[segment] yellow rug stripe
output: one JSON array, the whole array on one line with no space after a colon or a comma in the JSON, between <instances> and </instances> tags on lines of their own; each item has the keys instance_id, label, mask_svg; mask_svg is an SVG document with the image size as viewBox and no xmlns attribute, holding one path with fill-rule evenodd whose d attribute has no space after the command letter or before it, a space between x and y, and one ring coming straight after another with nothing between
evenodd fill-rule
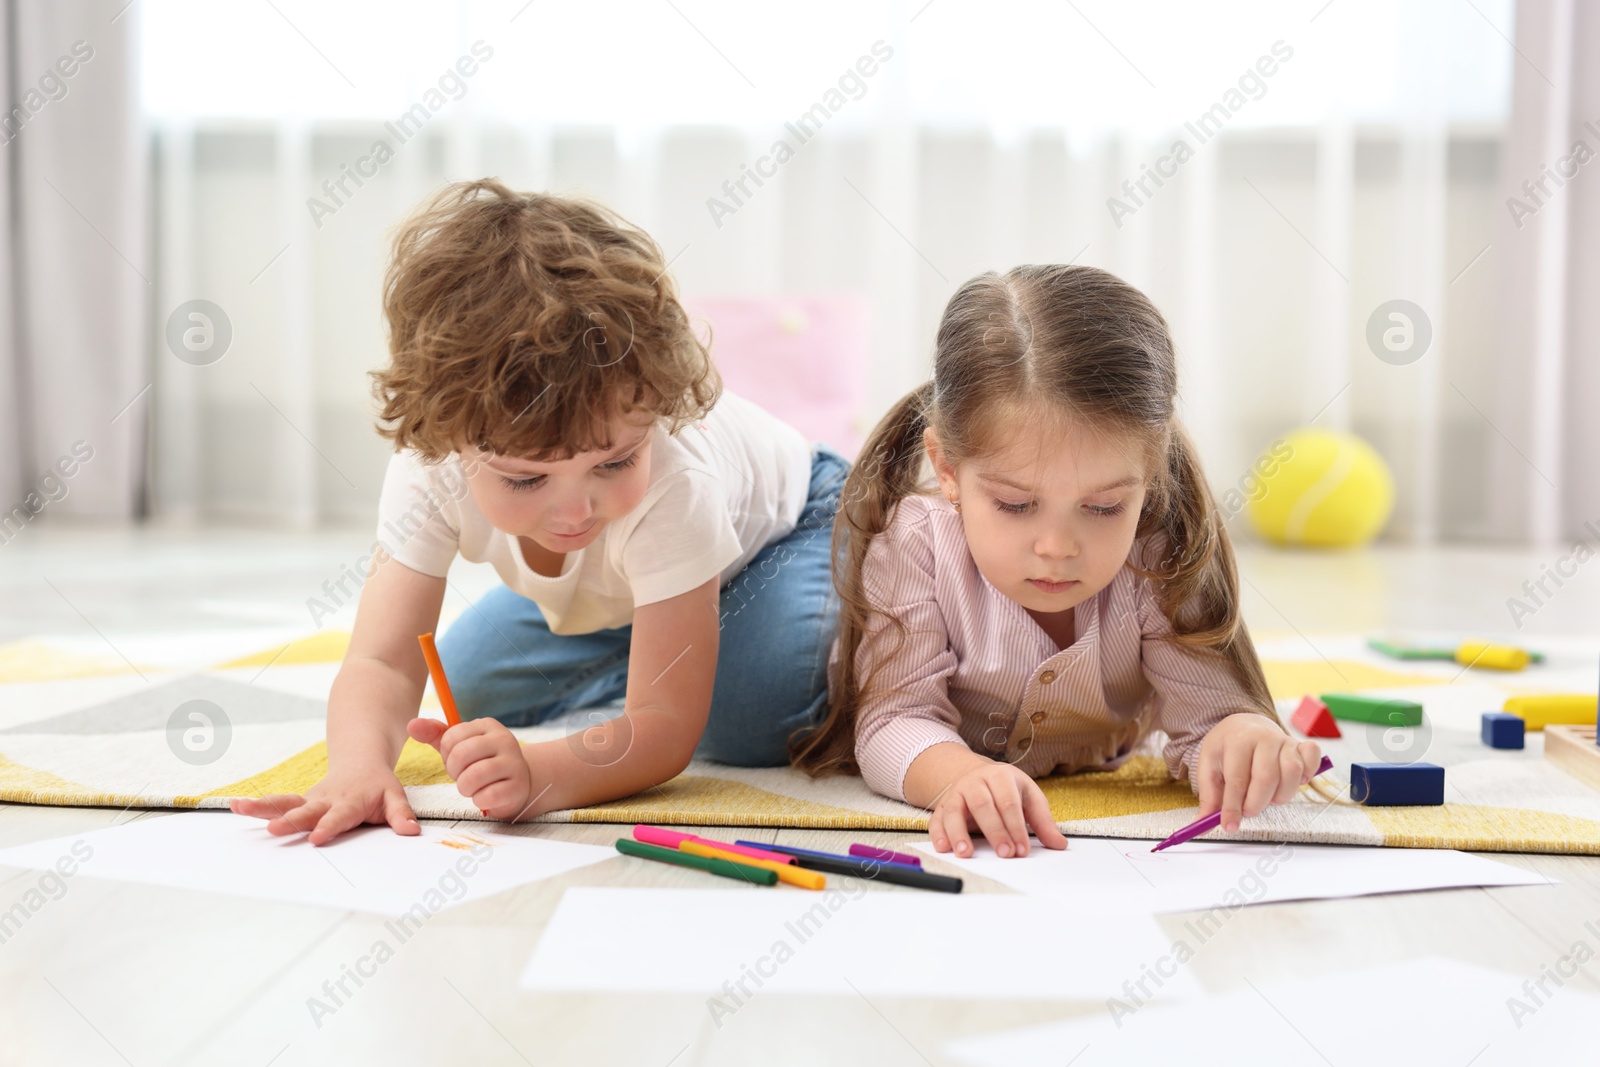
<instances>
[{"instance_id":1,"label":"yellow rug stripe","mask_svg":"<svg viewBox=\"0 0 1600 1067\"><path fill-rule=\"evenodd\" d=\"M1355 661L1314 659L1302 661L1263 660L1262 665L1272 697L1276 700L1293 699L1309 694L1401 686L1438 686L1444 683L1440 678L1398 673Z\"/></svg>"},{"instance_id":2,"label":"yellow rug stripe","mask_svg":"<svg viewBox=\"0 0 1600 1067\"><path fill-rule=\"evenodd\" d=\"M691 775L682 775L636 796L572 811L570 821L589 823L648 823L688 825L721 825L826 828L861 828L868 822L875 829L918 831L927 829L927 817L880 815L788 797L735 781Z\"/></svg>"},{"instance_id":3,"label":"yellow rug stripe","mask_svg":"<svg viewBox=\"0 0 1600 1067\"><path fill-rule=\"evenodd\" d=\"M192 797L177 797L177 802L197 805L201 799L212 797L258 797L279 794L302 794L327 774L327 751L325 742L320 742L260 773ZM403 785L426 785L446 783L451 781L436 750L408 737L396 767L397 776Z\"/></svg>"},{"instance_id":4,"label":"yellow rug stripe","mask_svg":"<svg viewBox=\"0 0 1600 1067\"><path fill-rule=\"evenodd\" d=\"M38 682L135 673L135 668L118 656L100 656L68 652L41 641L21 640L0 645L0 683ZM157 669L142 665L140 669L152 671Z\"/></svg>"},{"instance_id":5,"label":"yellow rug stripe","mask_svg":"<svg viewBox=\"0 0 1600 1067\"><path fill-rule=\"evenodd\" d=\"M7 802L71 806L130 806L138 802L139 796L104 793L99 793L86 786L60 777L50 772L15 762L0 753L0 780L4 781Z\"/></svg>"},{"instance_id":6,"label":"yellow rug stripe","mask_svg":"<svg viewBox=\"0 0 1600 1067\"><path fill-rule=\"evenodd\" d=\"M800 826L818 828L872 828L888 830L926 831L927 817L879 815L786 796L740 782L698 775L682 775L639 795L571 811L569 821L589 823L667 823L682 825ZM1056 819L1063 822L1175 810L1193 806L1196 800L1187 785L1169 780L1163 759L1139 755L1114 771L1054 776L1038 780ZM319 742L264 772L197 796L175 798L181 806L195 806L202 798L302 794L327 773L326 745ZM451 782L435 749L408 739L396 771L404 785L431 785Z\"/></svg>"},{"instance_id":7,"label":"yellow rug stripe","mask_svg":"<svg viewBox=\"0 0 1600 1067\"><path fill-rule=\"evenodd\" d=\"M1399 847L1550 853L1595 854L1594 842L1600 838L1600 822L1559 813L1517 808L1446 804L1441 806L1400 808L1372 807L1362 809L1385 838L1386 846Z\"/></svg>"},{"instance_id":8,"label":"yellow rug stripe","mask_svg":"<svg viewBox=\"0 0 1600 1067\"><path fill-rule=\"evenodd\" d=\"M1154 813L1196 806L1197 800L1188 785L1171 780L1164 759L1148 756L1134 756L1114 771L1083 772L1075 775L1056 775L1037 780L1049 803L1053 817L1059 822L1086 820L1126 815Z\"/></svg>"},{"instance_id":9,"label":"yellow rug stripe","mask_svg":"<svg viewBox=\"0 0 1600 1067\"><path fill-rule=\"evenodd\" d=\"M217 669L252 667L263 667L269 664L305 664L338 662L342 660L348 647L351 634L341 631L323 631L301 639L218 665Z\"/></svg>"},{"instance_id":10,"label":"yellow rug stripe","mask_svg":"<svg viewBox=\"0 0 1600 1067\"><path fill-rule=\"evenodd\" d=\"M883 830L926 831L927 817L878 815L791 797L730 780L694 775L683 775L636 796L572 811L569 821L592 823L668 822L680 825L730 825L859 828L866 824ZM1194 796L1186 785L1169 780L1163 760L1140 755L1114 771L1054 776L1039 780L1057 821L1068 821L1165 811L1194 806ZM302 794L327 773L326 743L318 743L265 771L199 795L174 798L178 806L195 806L208 797L256 797L278 794ZM431 785L451 782L435 749L408 739L396 769L403 785ZM63 792L87 792L63 782Z\"/></svg>"}]
</instances>

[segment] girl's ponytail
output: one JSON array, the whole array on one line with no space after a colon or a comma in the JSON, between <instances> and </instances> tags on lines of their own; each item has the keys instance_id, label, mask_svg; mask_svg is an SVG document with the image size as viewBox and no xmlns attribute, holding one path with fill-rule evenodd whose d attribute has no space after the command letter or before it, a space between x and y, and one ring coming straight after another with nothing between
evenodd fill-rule
<instances>
[{"instance_id":1,"label":"girl's ponytail","mask_svg":"<svg viewBox=\"0 0 1600 1067\"><path fill-rule=\"evenodd\" d=\"M1183 427L1174 420L1164 463L1160 468L1150 504L1141 518L1136 536L1160 534L1168 555L1155 571L1134 570L1154 579L1160 609L1172 623L1175 640L1186 647L1207 650L1219 655L1262 712L1278 720L1265 676L1242 616L1237 565L1231 542L1192 443Z\"/></svg>"},{"instance_id":2,"label":"girl's ponytail","mask_svg":"<svg viewBox=\"0 0 1600 1067\"><path fill-rule=\"evenodd\" d=\"M831 688L828 714L821 724L791 742L791 763L813 776L836 771L855 772L855 728L859 697L867 680L858 676L854 663L873 609L864 589L863 565L872 540L885 531L900 500L917 491L924 452L924 432L934 396L934 384L931 380L905 396L877 423L845 483L832 537L834 584L840 598L837 675ZM903 632L903 624L891 617L892 624Z\"/></svg>"}]
</instances>

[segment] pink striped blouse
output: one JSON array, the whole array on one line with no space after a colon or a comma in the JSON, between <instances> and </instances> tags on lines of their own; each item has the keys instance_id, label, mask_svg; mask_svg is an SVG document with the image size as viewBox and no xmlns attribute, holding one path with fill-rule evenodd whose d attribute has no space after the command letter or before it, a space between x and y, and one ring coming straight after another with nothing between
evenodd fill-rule
<instances>
[{"instance_id":1,"label":"pink striped blouse","mask_svg":"<svg viewBox=\"0 0 1600 1067\"><path fill-rule=\"evenodd\" d=\"M915 495L902 500L886 532L874 540L864 564L864 586L872 604L905 623L907 634L897 648L895 631L877 614L857 656L857 671L872 669L874 656L890 651L857 715L856 757L864 779L875 792L904 801L903 777L917 755L936 743L959 741L978 753L1014 764L1031 776L1115 767L1154 729L1165 731L1164 757L1174 778L1192 777L1201 741L1209 728L1233 711L1257 710L1223 661L1161 639L1172 632L1150 582L1124 566L1105 589L1075 607L1075 642L1062 650L1019 604L999 592L981 575L969 552L958 512L941 496ZM1139 543L1132 558L1149 548ZM831 666L837 668L837 641Z\"/></svg>"}]
</instances>

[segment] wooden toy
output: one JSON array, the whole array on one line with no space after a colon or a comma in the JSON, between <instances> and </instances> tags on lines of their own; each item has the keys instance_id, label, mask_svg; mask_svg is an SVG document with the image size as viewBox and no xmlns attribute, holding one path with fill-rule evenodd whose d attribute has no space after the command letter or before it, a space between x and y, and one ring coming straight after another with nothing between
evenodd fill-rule
<instances>
[{"instance_id":1,"label":"wooden toy","mask_svg":"<svg viewBox=\"0 0 1600 1067\"><path fill-rule=\"evenodd\" d=\"M1321 695L1322 702L1328 707L1334 719L1366 722L1386 726L1417 726L1422 723L1423 711L1421 704L1413 701L1357 694L1329 693Z\"/></svg>"},{"instance_id":2,"label":"wooden toy","mask_svg":"<svg viewBox=\"0 0 1600 1067\"><path fill-rule=\"evenodd\" d=\"M1350 772L1350 798L1366 806L1410 806L1443 805L1445 771L1441 766L1424 763L1397 764L1381 763L1353 763Z\"/></svg>"},{"instance_id":3,"label":"wooden toy","mask_svg":"<svg viewBox=\"0 0 1600 1067\"><path fill-rule=\"evenodd\" d=\"M1523 718L1527 730L1542 730L1549 725L1594 725L1596 721L1597 699L1592 693L1569 695L1511 697L1506 700L1503 710Z\"/></svg>"},{"instance_id":4,"label":"wooden toy","mask_svg":"<svg viewBox=\"0 0 1600 1067\"><path fill-rule=\"evenodd\" d=\"M1518 715L1502 712L1484 712L1481 717L1481 738L1484 744L1496 749L1523 749L1525 745L1525 723Z\"/></svg>"},{"instance_id":5,"label":"wooden toy","mask_svg":"<svg viewBox=\"0 0 1600 1067\"><path fill-rule=\"evenodd\" d=\"M1327 706L1321 701L1310 695L1305 695L1289 720L1292 726L1308 737L1337 738L1342 737L1339 729Z\"/></svg>"},{"instance_id":6,"label":"wooden toy","mask_svg":"<svg viewBox=\"0 0 1600 1067\"><path fill-rule=\"evenodd\" d=\"M1544 732L1544 745L1545 757L1568 773L1596 789L1600 789L1600 745L1596 745L1596 735L1594 726L1577 726L1551 725Z\"/></svg>"}]
</instances>

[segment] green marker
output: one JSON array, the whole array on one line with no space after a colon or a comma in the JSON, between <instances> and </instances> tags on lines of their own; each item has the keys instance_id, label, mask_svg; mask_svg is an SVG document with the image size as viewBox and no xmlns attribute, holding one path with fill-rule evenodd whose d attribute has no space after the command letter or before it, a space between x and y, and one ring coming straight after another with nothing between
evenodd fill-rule
<instances>
[{"instance_id":1,"label":"green marker","mask_svg":"<svg viewBox=\"0 0 1600 1067\"><path fill-rule=\"evenodd\" d=\"M1321 699L1336 720L1367 722L1387 726L1420 726L1423 720L1423 710L1421 704L1408 700L1352 694L1329 693L1321 695Z\"/></svg>"},{"instance_id":2,"label":"green marker","mask_svg":"<svg viewBox=\"0 0 1600 1067\"><path fill-rule=\"evenodd\" d=\"M1368 638L1367 644L1369 648L1380 653L1402 661L1459 661L1458 648L1422 645L1395 638L1388 639L1379 637ZM1542 654L1536 651L1528 650L1527 655L1530 663L1538 664L1543 662L1544 658Z\"/></svg>"},{"instance_id":3,"label":"green marker","mask_svg":"<svg viewBox=\"0 0 1600 1067\"><path fill-rule=\"evenodd\" d=\"M1394 640L1386 640L1379 638L1370 638L1367 643L1369 648L1393 658L1405 661L1433 660L1446 661L1453 661L1455 656L1454 648L1431 647L1412 644Z\"/></svg>"},{"instance_id":4,"label":"green marker","mask_svg":"<svg viewBox=\"0 0 1600 1067\"><path fill-rule=\"evenodd\" d=\"M773 870L754 867L719 859L696 856L680 851L638 842L628 838L618 838L615 843L616 850L625 854L684 866L762 886L773 886L778 880L778 874Z\"/></svg>"}]
</instances>

